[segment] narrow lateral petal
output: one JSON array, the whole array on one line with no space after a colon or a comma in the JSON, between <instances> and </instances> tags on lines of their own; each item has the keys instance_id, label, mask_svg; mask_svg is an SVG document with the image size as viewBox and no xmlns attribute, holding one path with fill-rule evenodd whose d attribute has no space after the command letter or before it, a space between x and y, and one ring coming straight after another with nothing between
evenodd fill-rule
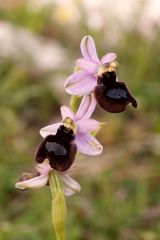
<instances>
[{"instance_id":1,"label":"narrow lateral petal","mask_svg":"<svg viewBox=\"0 0 160 240\"><path fill-rule=\"evenodd\" d=\"M96 48L93 38L90 36L87 36L83 37L83 38L80 45L81 52L83 57L89 60L90 60L94 61L98 63L100 62L98 57L97 55Z\"/></svg>"},{"instance_id":2,"label":"narrow lateral petal","mask_svg":"<svg viewBox=\"0 0 160 240\"><path fill-rule=\"evenodd\" d=\"M81 189L81 188L78 182L77 182L67 174L64 174L64 173L60 175L63 183L64 185L64 192L66 196L68 196L72 195L76 193L79 193Z\"/></svg>"},{"instance_id":3,"label":"narrow lateral petal","mask_svg":"<svg viewBox=\"0 0 160 240\"><path fill-rule=\"evenodd\" d=\"M97 130L100 126L101 125L100 122L97 121L93 119L81 119L77 121L77 129L78 133L89 133L89 132Z\"/></svg>"},{"instance_id":4,"label":"narrow lateral petal","mask_svg":"<svg viewBox=\"0 0 160 240\"><path fill-rule=\"evenodd\" d=\"M40 135L44 138L47 136L53 134L51 135L55 135L57 131L57 130L62 123L60 121L59 123L53 124L47 126L42 128L41 130L40 128Z\"/></svg>"},{"instance_id":5,"label":"narrow lateral petal","mask_svg":"<svg viewBox=\"0 0 160 240\"><path fill-rule=\"evenodd\" d=\"M89 119L92 114L94 111L96 107L96 100L93 94L90 94L86 95L83 97L79 107L75 116L75 119L76 121L82 118Z\"/></svg>"},{"instance_id":6,"label":"narrow lateral petal","mask_svg":"<svg viewBox=\"0 0 160 240\"><path fill-rule=\"evenodd\" d=\"M77 150L81 153L88 155L92 155L91 156L102 154L101 153L103 149L102 145L91 135L89 134L77 134L75 140L75 142L77 146Z\"/></svg>"},{"instance_id":7,"label":"narrow lateral petal","mask_svg":"<svg viewBox=\"0 0 160 240\"><path fill-rule=\"evenodd\" d=\"M75 191L71 189L66 186L64 186L64 195L67 196L71 196L77 193L76 191L75 193Z\"/></svg>"},{"instance_id":8,"label":"narrow lateral petal","mask_svg":"<svg viewBox=\"0 0 160 240\"><path fill-rule=\"evenodd\" d=\"M50 167L48 159L46 159L42 162L44 163L37 164L36 167L37 172L41 174L42 175L46 175L52 170L54 170Z\"/></svg>"},{"instance_id":9,"label":"narrow lateral petal","mask_svg":"<svg viewBox=\"0 0 160 240\"><path fill-rule=\"evenodd\" d=\"M116 58L116 54L114 53L108 53L102 57L101 62L103 64L107 64L113 62Z\"/></svg>"},{"instance_id":10,"label":"narrow lateral petal","mask_svg":"<svg viewBox=\"0 0 160 240\"><path fill-rule=\"evenodd\" d=\"M48 181L48 175L42 175L35 177L31 179L19 182L16 183L15 187L21 189L36 188L40 188L46 185Z\"/></svg>"},{"instance_id":11,"label":"narrow lateral petal","mask_svg":"<svg viewBox=\"0 0 160 240\"><path fill-rule=\"evenodd\" d=\"M72 119L72 121L74 117L74 113L66 106L63 106L60 108L62 117L62 121L66 118L68 117Z\"/></svg>"},{"instance_id":12,"label":"narrow lateral petal","mask_svg":"<svg viewBox=\"0 0 160 240\"><path fill-rule=\"evenodd\" d=\"M98 64L90 60L88 60L84 58L81 58L76 61L76 65L78 68L79 69L85 71L89 73L97 73L98 68Z\"/></svg>"},{"instance_id":13,"label":"narrow lateral petal","mask_svg":"<svg viewBox=\"0 0 160 240\"><path fill-rule=\"evenodd\" d=\"M79 71L74 73L66 80L66 81L64 85L66 92L72 95L77 95L81 96L89 93L92 92L96 85L96 77L95 77L91 74L83 71Z\"/></svg>"}]
</instances>

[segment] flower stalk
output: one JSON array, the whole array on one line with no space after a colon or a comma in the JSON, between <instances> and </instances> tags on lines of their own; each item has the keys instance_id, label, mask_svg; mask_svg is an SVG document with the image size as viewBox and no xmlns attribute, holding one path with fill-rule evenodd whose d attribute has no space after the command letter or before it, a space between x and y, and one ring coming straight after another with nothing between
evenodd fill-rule
<instances>
[{"instance_id":1,"label":"flower stalk","mask_svg":"<svg viewBox=\"0 0 160 240\"><path fill-rule=\"evenodd\" d=\"M79 97L75 95L71 95L70 102L70 110L73 112L75 112L76 109L78 104L77 105Z\"/></svg>"},{"instance_id":2,"label":"flower stalk","mask_svg":"<svg viewBox=\"0 0 160 240\"><path fill-rule=\"evenodd\" d=\"M51 171L49 177L49 181L51 190L52 200L52 221L55 232L56 238L58 240L64 240L65 238L65 225L67 213L67 209L64 194L64 192L61 180L57 172L55 171Z\"/></svg>"}]
</instances>

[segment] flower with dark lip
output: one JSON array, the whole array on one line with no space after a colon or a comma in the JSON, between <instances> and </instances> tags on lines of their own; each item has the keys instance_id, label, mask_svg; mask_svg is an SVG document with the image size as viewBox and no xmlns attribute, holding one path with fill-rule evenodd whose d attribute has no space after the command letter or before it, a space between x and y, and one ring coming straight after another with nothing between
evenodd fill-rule
<instances>
[{"instance_id":1,"label":"flower with dark lip","mask_svg":"<svg viewBox=\"0 0 160 240\"><path fill-rule=\"evenodd\" d=\"M124 82L120 81L116 81L116 75L115 71L108 71L101 74L103 75L99 76L98 75L97 85L94 90L94 94L96 98L98 104L105 110L112 113L117 113L125 111L126 107L130 102L135 109L137 107L137 103L135 99L131 94Z\"/></svg>"},{"instance_id":2,"label":"flower with dark lip","mask_svg":"<svg viewBox=\"0 0 160 240\"><path fill-rule=\"evenodd\" d=\"M133 107L137 107L137 103L131 94L124 82L118 81L118 78L116 76L116 70L119 66L118 62L115 61L116 57L116 53L108 53L103 56L101 60L98 58L95 44L94 39L90 36L85 36L82 40L80 45L81 51L83 58L81 58L76 61L76 64L78 71L69 76L65 82L64 86L67 93L80 96L88 94L94 92L94 94L98 104L105 110L112 113L116 113L123 112L128 104L131 103Z\"/></svg>"},{"instance_id":3,"label":"flower with dark lip","mask_svg":"<svg viewBox=\"0 0 160 240\"><path fill-rule=\"evenodd\" d=\"M95 131L101 127L101 123L91 118L90 118L95 109L96 105L96 100L93 94L89 94L84 96L78 108L76 113L72 112L67 106L62 106L61 109L62 121L57 123L52 124L44 127L40 130L40 133L43 138L45 138L49 135L54 135L57 133L57 129L62 125L65 124L68 129L68 127L72 129L73 129L75 137L74 142L75 143L77 147L77 151L84 154L95 156L101 154L101 153L103 149L102 145L100 144L94 136L92 136L91 132Z\"/></svg>"}]
</instances>

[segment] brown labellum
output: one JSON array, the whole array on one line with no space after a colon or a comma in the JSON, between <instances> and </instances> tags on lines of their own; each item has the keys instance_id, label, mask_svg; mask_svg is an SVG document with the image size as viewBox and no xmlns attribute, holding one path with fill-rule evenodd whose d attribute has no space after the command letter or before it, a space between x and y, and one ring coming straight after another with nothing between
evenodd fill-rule
<instances>
[{"instance_id":1,"label":"brown labellum","mask_svg":"<svg viewBox=\"0 0 160 240\"><path fill-rule=\"evenodd\" d=\"M113 72L107 72L103 73L101 77L99 75L97 82L98 85L95 87L94 92L97 102L100 106L101 107L108 112L114 113L118 113L123 112L126 108L127 105L131 103L134 108L138 107L137 106L137 103L135 99L131 94L124 82L118 81L116 81L116 74L113 70Z\"/></svg>"},{"instance_id":2,"label":"brown labellum","mask_svg":"<svg viewBox=\"0 0 160 240\"><path fill-rule=\"evenodd\" d=\"M74 138L74 134L72 129L70 129L66 128L63 124L58 129L56 135L48 135L42 142L38 148L37 152L36 153L36 162L41 163L46 159L50 160L49 161L50 166L54 169L60 171L65 171L69 169L73 163L74 161L77 150L76 146L73 142Z\"/></svg>"}]
</instances>

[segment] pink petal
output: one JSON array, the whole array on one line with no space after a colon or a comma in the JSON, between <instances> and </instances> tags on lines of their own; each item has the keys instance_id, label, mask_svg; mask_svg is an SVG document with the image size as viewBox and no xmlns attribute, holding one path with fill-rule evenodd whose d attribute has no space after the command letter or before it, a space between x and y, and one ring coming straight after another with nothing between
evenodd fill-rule
<instances>
[{"instance_id":1,"label":"pink petal","mask_svg":"<svg viewBox=\"0 0 160 240\"><path fill-rule=\"evenodd\" d=\"M83 71L80 71L73 73L66 81L64 85L66 92L72 95L79 95L79 96L87 94L91 92L95 88L96 84L96 77L89 73L87 73Z\"/></svg>"},{"instance_id":2,"label":"pink petal","mask_svg":"<svg viewBox=\"0 0 160 240\"><path fill-rule=\"evenodd\" d=\"M77 134L75 140L75 142L77 146L77 150L81 153L94 156L94 155L98 155L101 154L101 153L103 149L102 145L91 135L89 134Z\"/></svg>"},{"instance_id":3,"label":"pink petal","mask_svg":"<svg viewBox=\"0 0 160 240\"><path fill-rule=\"evenodd\" d=\"M76 191L75 193L75 191L71 189L66 186L64 186L64 195L68 197L69 196L71 196L77 193Z\"/></svg>"},{"instance_id":4,"label":"pink petal","mask_svg":"<svg viewBox=\"0 0 160 240\"><path fill-rule=\"evenodd\" d=\"M42 128L41 130L40 128L40 135L44 138L49 135L51 134L54 135L56 134L57 130L62 123L60 121L59 123L53 124L47 126Z\"/></svg>"},{"instance_id":5,"label":"pink petal","mask_svg":"<svg viewBox=\"0 0 160 240\"><path fill-rule=\"evenodd\" d=\"M96 107L96 100L93 94L90 94L86 95L83 97L80 105L75 116L75 119L76 121L82 118L89 119L92 114L94 111Z\"/></svg>"},{"instance_id":6,"label":"pink petal","mask_svg":"<svg viewBox=\"0 0 160 240\"><path fill-rule=\"evenodd\" d=\"M78 182L77 182L67 174L61 174L61 176L60 174L62 181L64 185L64 194L67 196L74 195L72 194L79 193L81 189L81 188Z\"/></svg>"},{"instance_id":7,"label":"pink petal","mask_svg":"<svg viewBox=\"0 0 160 240\"><path fill-rule=\"evenodd\" d=\"M116 54L114 53L108 53L102 57L101 62L103 64L107 64L113 62L116 58Z\"/></svg>"},{"instance_id":8,"label":"pink petal","mask_svg":"<svg viewBox=\"0 0 160 240\"><path fill-rule=\"evenodd\" d=\"M36 177L35 177L31 179L19 182L16 183L15 187L21 189L35 188L39 188L45 186L47 184L48 180L48 175L41 175Z\"/></svg>"},{"instance_id":9,"label":"pink petal","mask_svg":"<svg viewBox=\"0 0 160 240\"><path fill-rule=\"evenodd\" d=\"M98 68L98 64L90 60L88 60L84 58L81 58L76 61L76 66L81 70L85 71L89 73L97 73Z\"/></svg>"},{"instance_id":10,"label":"pink petal","mask_svg":"<svg viewBox=\"0 0 160 240\"><path fill-rule=\"evenodd\" d=\"M99 128L100 126L100 122L97 121L93 119L81 119L76 122L77 124L77 129L78 133L87 133L95 130Z\"/></svg>"},{"instance_id":11,"label":"pink petal","mask_svg":"<svg viewBox=\"0 0 160 240\"><path fill-rule=\"evenodd\" d=\"M62 117L62 121L67 117L71 118L73 121L74 117L74 113L66 106L63 106L60 108Z\"/></svg>"},{"instance_id":12,"label":"pink petal","mask_svg":"<svg viewBox=\"0 0 160 240\"><path fill-rule=\"evenodd\" d=\"M36 167L37 172L41 174L42 175L48 175L48 173L52 170L54 170L50 167L49 162L47 159L42 162L44 163L37 164Z\"/></svg>"},{"instance_id":13,"label":"pink petal","mask_svg":"<svg viewBox=\"0 0 160 240\"><path fill-rule=\"evenodd\" d=\"M89 60L90 60L94 61L98 63L100 62L98 57L97 54L95 44L93 38L90 36L87 36L83 37L83 38L80 45L81 52L83 57Z\"/></svg>"}]
</instances>

